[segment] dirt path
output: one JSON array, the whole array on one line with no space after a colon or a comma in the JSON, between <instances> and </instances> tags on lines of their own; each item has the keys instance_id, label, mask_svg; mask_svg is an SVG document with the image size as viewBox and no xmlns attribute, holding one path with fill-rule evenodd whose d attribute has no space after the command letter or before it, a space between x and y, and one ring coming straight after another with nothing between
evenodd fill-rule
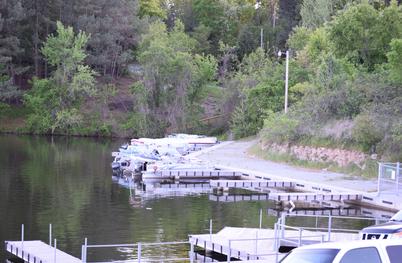
<instances>
[{"instance_id":1,"label":"dirt path","mask_svg":"<svg viewBox=\"0 0 402 263\"><path fill-rule=\"evenodd\" d=\"M266 174L284 178L315 182L317 183L367 192L373 192L377 190L377 180L365 180L360 177L354 177L343 174L325 171L306 169L291 166L284 164L276 163L247 155L248 149L256 143L256 139L249 141L237 141L229 143L225 143L222 147L217 147L198 156L198 158L215 165L227 166L235 168L266 173Z\"/></svg>"}]
</instances>

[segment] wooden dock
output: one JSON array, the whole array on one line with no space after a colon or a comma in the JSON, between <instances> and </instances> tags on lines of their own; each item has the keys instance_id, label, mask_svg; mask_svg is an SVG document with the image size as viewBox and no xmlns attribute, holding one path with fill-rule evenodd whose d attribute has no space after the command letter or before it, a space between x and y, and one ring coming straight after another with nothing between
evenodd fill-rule
<instances>
[{"instance_id":1,"label":"wooden dock","mask_svg":"<svg viewBox=\"0 0 402 263\"><path fill-rule=\"evenodd\" d=\"M14 255L28 263L78 263L83 261L70 255L43 242L38 240L32 241L5 241L6 249L8 252Z\"/></svg>"}]
</instances>

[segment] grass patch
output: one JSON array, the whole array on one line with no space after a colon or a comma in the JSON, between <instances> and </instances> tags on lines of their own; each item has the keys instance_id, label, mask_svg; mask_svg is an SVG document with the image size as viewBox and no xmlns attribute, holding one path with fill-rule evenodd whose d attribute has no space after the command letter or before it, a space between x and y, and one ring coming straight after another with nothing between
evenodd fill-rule
<instances>
[{"instance_id":1,"label":"grass patch","mask_svg":"<svg viewBox=\"0 0 402 263\"><path fill-rule=\"evenodd\" d=\"M248 153L262 159L280 163L283 163L298 167L319 170L325 170L333 172L342 173L347 175L350 177L344 178L352 180L352 176L358 176L369 179L377 177L377 163L373 160L367 160L363 167L359 167L355 164L351 164L345 167L342 167L333 162L316 162L298 159L293 155L286 153L275 153L268 150L262 150L260 144L255 144L248 149Z\"/></svg>"}]
</instances>

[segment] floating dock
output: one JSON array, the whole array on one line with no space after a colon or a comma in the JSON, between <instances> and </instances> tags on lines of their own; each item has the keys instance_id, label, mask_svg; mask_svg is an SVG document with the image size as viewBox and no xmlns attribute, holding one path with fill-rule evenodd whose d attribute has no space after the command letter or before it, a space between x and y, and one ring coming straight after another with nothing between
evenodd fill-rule
<instances>
[{"instance_id":1,"label":"floating dock","mask_svg":"<svg viewBox=\"0 0 402 263\"><path fill-rule=\"evenodd\" d=\"M32 241L5 241L6 249L8 252L14 255L28 263L49 263L53 262L62 263L79 263L83 261L70 255L62 251L43 242L38 240Z\"/></svg>"},{"instance_id":2,"label":"floating dock","mask_svg":"<svg viewBox=\"0 0 402 263\"><path fill-rule=\"evenodd\" d=\"M147 171L142 173L142 179L145 180L149 179L168 180L193 179L217 179L222 178L241 179L242 173L237 171L225 170L161 170L152 172Z\"/></svg>"},{"instance_id":3,"label":"floating dock","mask_svg":"<svg viewBox=\"0 0 402 263\"><path fill-rule=\"evenodd\" d=\"M279 202L284 201L310 202L322 202L324 201L333 202L356 201L361 199L361 194L330 194L308 193L259 193L261 194L233 195L229 195L215 196L211 197L213 201L227 202L246 201L266 201L270 200ZM330 205L330 203L327 204Z\"/></svg>"},{"instance_id":4,"label":"floating dock","mask_svg":"<svg viewBox=\"0 0 402 263\"><path fill-rule=\"evenodd\" d=\"M236 188L252 190L260 190L258 191L264 190L267 188L294 188L295 184L294 182L288 181L282 181L260 180L211 180L210 183L211 187L218 188Z\"/></svg>"}]
</instances>

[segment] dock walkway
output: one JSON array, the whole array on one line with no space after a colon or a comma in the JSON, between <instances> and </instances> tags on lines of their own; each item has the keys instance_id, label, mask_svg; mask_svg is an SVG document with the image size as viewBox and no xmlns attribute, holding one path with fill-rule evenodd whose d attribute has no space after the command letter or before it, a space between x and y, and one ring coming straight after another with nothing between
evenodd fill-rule
<instances>
[{"instance_id":1,"label":"dock walkway","mask_svg":"<svg viewBox=\"0 0 402 263\"><path fill-rule=\"evenodd\" d=\"M32 241L5 241L7 251L28 263L78 263L83 261L70 255L43 242L38 240Z\"/></svg>"}]
</instances>

